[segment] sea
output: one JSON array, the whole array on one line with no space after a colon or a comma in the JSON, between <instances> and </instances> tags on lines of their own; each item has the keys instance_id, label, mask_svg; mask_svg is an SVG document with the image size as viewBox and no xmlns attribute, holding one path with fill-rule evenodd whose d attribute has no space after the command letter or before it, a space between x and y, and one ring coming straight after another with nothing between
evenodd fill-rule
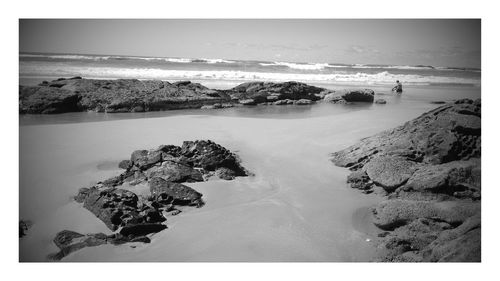
<instances>
[{"instance_id":1,"label":"sea","mask_svg":"<svg viewBox=\"0 0 500 281\"><path fill-rule=\"evenodd\" d=\"M124 56L106 55L58 54L25 53L19 53L19 73L21 84L34 84L43 79L77 76L81 76L85 78L108 79L124 78L172 80L190 80L222 88L231 87L237 84L248 81L297 81L311 84L334 85L393 85L397 79L405 85L457 85L480 86L481 80L481 70L476 68L463 68L422 65L348 64L327 62L313 63L274 61L257 61L199 58L157 57Z\"/></svg>"}]
</instances>

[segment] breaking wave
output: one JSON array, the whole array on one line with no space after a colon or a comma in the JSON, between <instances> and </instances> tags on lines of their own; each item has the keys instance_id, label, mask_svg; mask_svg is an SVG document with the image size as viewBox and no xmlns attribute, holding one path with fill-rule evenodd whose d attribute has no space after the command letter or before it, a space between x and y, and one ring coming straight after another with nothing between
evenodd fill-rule
<instances>
[{"instance_id":1,"label":"breaking wave","mask_svg":"<svg viewBox=\"0 0 500 281\"><path fill-rule=\"evenodd\" d=\"M385 71L374 73L352 72L346 72L327 74L296 73L270 72L256 72L225 70L173 70L154 68L129 68L107 67L85 67L49 64L42 64L20 63L20 76L38 76L55 77L82 76L88 78L123 78L146 79L175 80L179 79L194 80L200 79L207 80L268 81L294 81L324 83L367 84L394 84L394 81L399 80L405 84L414 85L449 84L466 84L479 86L481 82L479 78L471 78L440 76L409 74L396 74Z\"/></svg>"}]
</instances>

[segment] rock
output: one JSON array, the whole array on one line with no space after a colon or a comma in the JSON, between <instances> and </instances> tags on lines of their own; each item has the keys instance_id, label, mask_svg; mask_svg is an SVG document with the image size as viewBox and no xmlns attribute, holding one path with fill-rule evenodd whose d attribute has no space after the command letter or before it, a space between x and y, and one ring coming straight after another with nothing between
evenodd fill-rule
<instances>
[{"instance_id":1,"label":"rock","mask_svg":"<svg viewBox=\"0 0 500 281\"><path fill-rule=\"evenodd\" d=\"M288 104L288 100L280 100L273 102L273 105L286 105Z\"/></svg>"},{"instance_id":2,"label":"rock","mask_svg":"<svg viewBox=\"0 0 500 281\"><path fill-rule=\"evenodd\" d=\"M227 91L228 94L240 100L251 99L256 103L261 103L269 101L275 101L275 99L282 100L288 99L292 100L307 99L314 101L321 99L317 95L324 91L325 89L312 86L303 83L290 81L290 82L279 83L267 82L250 82L239 85ZM269 99L267 98L270 96L274 96Z\"/></svg>"},{"instance_id":3,"label":"rock","mask_svg":"<svg viewBox=\"0 0 500 281\"><path fill-rule=\"evenodd\" d=\"M432 101L429 103L434 104L446 104L446 102L444 101Z\"/></svg>"},{"instance_id":4,"label":"rock","mask_svg":"<svg viewBox=\"0 0 500 281\"><path fill-rule=\"evenodd\" d=\"M419 218L431 218L435 220L443 221L451 225L459 225L472 216L480 213L480 204L475 202L445 201L441 202L425 201L418 201L395 199L380 202L374 209L374 224L383 230L393 230L398 227L405 225Z\"/></svg>"},{"instance_id":5,"label":"rock","mask_svg":"<svg viewBox=\"0 0 500 281\"><path fill-rule=\"evenodd\" d=\"M154 200L160 203L165 205L169 204L195 206L199 207L203 206L204 202L201 198L202 194L187 186L178 183L168 182L161 178L156 177L151 179L149 183L151 195L153 196Z\"/></svg>"},{"instance_id":6,"label":"rock","mask_svg":"<svg viewBox=\"0 0 500 281\"><path fill-rule=\"evenodd\" d=\"M131 160L132 164L141 170L145 170L158 163L162 161L162 152L160 151L154 150L150 151L142 150L138 150L133 152L131 156Z\"/></svg>"},{"instance_id":7,"label":"rock","mask_svg":"<svg viewBox=\"0 0 500 281\"><path fill-rule=\"evenodd\" d=\"M113 231L119 227L127 224L131 222L133 223L140 222L144 220L137 211L137 207L138 199L137 195L127 190L114 188L103 188L93 187L89 189L80 189L79 194L74 198L78 202L83 202L83 206L95 215L107 225Z\"/></svg>"},{"instance_id":8,"label":"rock","mask_svg":"<svg viewBox=\"0 0 500 281\"><path fill-rule=\"evenodd\" d=\"M256 105L256 104L255 100L251 99L242 99L244 100L239 100L239 103L243 105Z\"/></svg>"},{"instance_id":9,"label":"rock","mask_svg":"<svg viewBox=\"0 0 500 281\"><path fill-rule=\"evenodd\" d=\"M201 106L230 101L230 96L222 91L209 89L199 84L186 81L177 82L172 84L157 80L120 79L112 80L90 79L79 79L75 77L71 79L60 79L38 85L19 88L19 111L22 115L26 113L35 114L41 114L87 111L95 111L100 112L104 110L109 113L122 112L137 112L190 108L200 108Z\"/></svg>"},{"instance_id":10,"label":"rock","mask_svg":"<svg viewBox=\"0 0 500 281\"><path fill-rule=\"evenodd\" d=\"M401 189L405 191L420 192L442 193L462 198L467 197L475 200L480 199L481 183L481 175L480 160L476 158L465 161L455 161L443 164L435 165L430 165L419 168L410 178L406 184Z\"/></svg>"},{"instance_id":11,"label":"rock","mask_svg":"<svg viewBox=\"0 0 500 281\"><path fill-rule=\"evenodd\" d=\"M174 182L196 182L203 181L202 174L198 171L187 165L182 164L169 161L165 161L159 166L155 166L147 170L146 173L147 178L160 177L167 181Z\"/></svg>"},{"instance_id":12,"label":"rock","mask_svg":"<svg viewBox=\"0 0 500 281\"><path fill-rule=\"evenodd\" d=\"M57 234L53 241L60 250L58 253L52 254L48 256L48 260L60 260L71 253L86 247L92 247L102 245L107 243L107 239L105 234L100 233L96 234L84 235L71 231L67 230L63 230Z\"/></svg>"},{"instance_id":13,"label":"rock","mask_svg":"<svg viewBox=\"0 0 500 281\"><path fill-rule=\"evenodd\" d=\"M341 92L340 91L341 98L348 102L373 102L374 100L374 91L370 89L353 89L349 90L345 90Z\"/></svg>"},{"instance_id":14,"label":"rock","mask_svg":"<svg viewBox=\"0 0 500 281\"><path fill-rule=\"evenodd\" d=\"M126 170L130 168L133 164L130 160L123 160L119 162L118 167L122 169L125 169Z\"/></svg>"},{"instance_id":15,"label":"rock","mask_svg":"<svg viewBox=\"0 0 500 281\"><path fill-rule=\"evenodd\" d=\"M221 146L211 141L198 140L200 141L184 141L180 153L180 154L188 159L187 161L195 168L201 168L207 171L214 171L219 168L224 167L234 171L236 176L246 176L247 173L240 163L236 156L228 150Z\"/></svg>"},{"instance_id":16,"label":"rock","mask_svg":"<svg viewBox=\"0 0 500 281\"><path fill-rule=\"evenodd\" d=\"M200 108L203 109L215 109L215 106L213 105L204 105Z\"/></svg>"},{"instance_id":17,"label":"rock","mask_svg":"<svg viewBox=\"0 0 500 281\"><path fill-rule=\"evenodd\" d=\"M337 103L341 101L345 101L339 93L338 95L335 91L324 96L324 101L328 102Z\"/></svg>"},{"instance_id":18,"label":"rock","mask_svg":"<svg viewBox=\"0 0 500 281\"><path fill-rule=\"evenodd\" d=\"M28 230L32 225L32 222L27 220L19 220L19 238L25 237Z\"/></svg>"},{"instance_id":19,"label":"rock","mask_svg":"<svg viewBox=\"0 0 500 281\"><path fill-rule=\"evenodd\" d=\"M69 253L82 248L109 243L116 245L132 242L140 242L149 243L150 239L144 236L161 231L167 227L163 224L166 220L164 214L176 215L181 212L175 206L191 206L200 207L204 205L201 193L178 182L188 182L203 181L203 174L208 175L214 174L223 179L230 180L237 176L246 176L247 172L241 165L236 155L225 148L209 140L185 141L181 147L172 145L161 145L157 149L145 150L136 150L131 155L130 160L121 161L119 166L126 170L119 175L102 181L91 187L80 188L74 199L98 218L113 232L121 228L120 232L107 237L102 234L90 234L84 235L72 232L62 232L55 237L61 252L51 255L51 259L59 260ZM126 189L131 185L148 183L151 194L139 196ZM181 81L178 85L184 87L196 87Z\"/></svg>"},{"instance_id":20,"label":"rock","mask_svg":"<svg viewBox=\"0 0 500 281\"><path fill-rule=\"evenodd\" d=\"M312 103L312 101L308 99L299 99L301 100L297 100L295 104L298 105L308 105Z\"/></svg>"},{"instance_id":21,"label":"rock","mask_svg":"<svg viewBox=\"0 0 500 281\"><path fill-rule=\"evenodd\" d=\"M479 214L471 217L461 225L456 228L443 231L438 237L438 238L429 244L426 248L422 250L423 261L428 262L481 262L481 218Z\"/></svg>"},{"instance_id":22,"label":"rock","mask_svg":"<svg viewBox=\"0 0 500 281\"><path fill-rule=\"evenodd\" d=\"M374 207L373 223L385 232L380 237L379 248L380 261L407 262L481 261L481 228L480 224L481 194L481 101L464 99L434 109L407 123L394 129L363 139L357 144L332 154L332 161L337 165L353 170L347 181L353 187L368 191L382 187L388 192L387 199Z\"/></svg>"},{"instance_id":23,"label":"rock","mask_svg":"<svg viewBox=\"0 0 500 281\"><path fill-rule=\"evenodd\" d=\"M403 157L416 162L435 164L480 157L481 152L480 143L480 106L471 104L458 104L454 105L446 105L425 113L419 117L396 128L362 140L357 144L332 154L332 161L337 165L356 170L361 168L375 155L389 154Z\"/></svg>"},{"instance_id":24,"label":"rock","mask_svg":"<svg viewBox=\"0 0 500 281\"><path fill-rule=\"evenodd\" d=\"M369 178L376 184L382 187L389 192L393 191L397 188L405 183L412 175L416 168L416 163L409 161L402 157L392 156L379 156L371 160L364 167Z\"/></svg>"},{"instance_id":25,"label":"rock","mask_svg":"<svg viewBox=\"0 0 500 281\"><path fill-rule=\"evenodd\" d=\"M134 234L149 231L138 231L130 232L130 235L125 236L120 234L115 234L108 236L102 233L90 234L85 235L72 231L64 230L56 234L56 235L53 241L60 251L56 253L48 255L48 260L58 261L70 254L78 250L88 247L93 247L103 245L109 243L109 244L118 245L131 242L137 242L150 243L150 238L143 236L137 236Z\"/></svg>"},{"instance_id":26,"label":"rock","mask_svg":"<svg viewBox=\"0 0 500 281\"><path fill-rule=\"evenodd\" d=\"M353 188L354 188L362 190L366 190L370 189L373 183L368 176L365 171L364 171L358 170L360 171L355 171L350 174L347 178L347 183L349 183L352 189Z\"/></svg>"},{"instance_id":27,"label":"rock","mask_svg":"<svg viewBox=\"0 0 500 281\"><path fill-rule=\"evenodd\" d=\"M279 96L277 95L271 95L266 97L267 101L273 102L278 100L279 98Z\"/></svg>"},{"instance_id":28,"label":"rock","mask_svg":"<svg viewBox=\"0 0 500 281\"><path fill-rule=\"evenodd\" d=\"M166 226L162 224L150 223L139 223L141 224L129 225L128 225L124 227L120 230L120 234L126 237L138 237L147 235L152 233L156 233L161 231L167 228Z\"/></svg>"},{"instance_id":29,"label":"rock","mask_svg":"<svg viewBox=\"0 0 500 281\"><path fill-rule=\"evenodd\" d=\"M386 104L387 103L385 99L376 99L375 102L375 104Z\"/></svg>"},{"instance_id":30,"label":"rock","mask_svg":"<svg viewBox=\"0 0 500 281\"><path fill-rule=\"evenodd\" d=\"M222 168L218 168L215 172L215 175L220 178L226 180L231 180L235 178L236 176L235 172L232 170L225 167L220 167Z\"/></svg>"}]
</instances>

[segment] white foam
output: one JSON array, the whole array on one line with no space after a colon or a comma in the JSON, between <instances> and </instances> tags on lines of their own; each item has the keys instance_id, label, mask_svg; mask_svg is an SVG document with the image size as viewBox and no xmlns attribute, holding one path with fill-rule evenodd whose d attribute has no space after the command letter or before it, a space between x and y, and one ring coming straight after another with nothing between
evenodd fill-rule
<instances>
[{"instance_id":1,"label":"white foam","mask_svg":"<svg viewBox=\"0 0 500 281\"><path fill-rule=\"evenodd\" d=\"M120 78L153 79L167 80L174 79L195 79L253 81L257 80L266 81L293 81L340 84L394 84L394 81L398 80L405 84L416 85L441 84L463 84L480 85L480 79L442 76L428 76L413 74L394 74L387 71L378 72L373 74L360 72L355 73L349 72L340 72L329 74L297 73L256 72L221 70L171 70L155 68L127 68L105 67L83 67L66 65L39 63L31 63L20 62L20 76L43 76L54 77L81 76L89 78Z\"/></svg>"}]
</instances>

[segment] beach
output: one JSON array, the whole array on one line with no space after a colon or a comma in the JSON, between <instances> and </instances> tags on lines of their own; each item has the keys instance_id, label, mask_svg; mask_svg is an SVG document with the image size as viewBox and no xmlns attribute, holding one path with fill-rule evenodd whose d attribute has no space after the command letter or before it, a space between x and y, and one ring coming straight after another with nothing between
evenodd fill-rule
<instances>
[{"instance_id":1,"label":"beach","mask_svg":"<svg viewBox=\"0 0 500 281\"><path fill-rule=\"evenodd\" d=\"M20 217L34 222L27 235L20 240L20 261L44 261L47 255L57 250L51 240L59 230L68 229L83 233L112 233L100 220L71 199L81 188L119 173L118 162L129 157L131 151L157 147L162 144L180 145L185 140L210 139L239 155L243 166L255 175L230 181L217 180L188 184L203 195L206 205L202 208L188 210L167 220L168 229L152 236L150 244L127 244L119 246L106 245L82 249L66 257L64 261L371 261L375 253L374 239L379 232L370 221L368 208L383 200L378 194L363 194L347 186L346 178L350 171L333 165L329 160L329 153L345 148L361 139L402 124L438 106L430 102L449 101L463 98L480 99L480 86L408 86L402 96L393 95L385 85L350 85L346 87L364 86L375 90L376 98L384 98L388 104L336 104L321 102L305 106L288 105L284 106L263 105L212 110L191 109L174 111L113 114L89 112L68 113L46 116L20 116ZM347 86L329 84L330 90ZM222 81L215 85L232 85Z\"/></svg>"}]
</instances>

